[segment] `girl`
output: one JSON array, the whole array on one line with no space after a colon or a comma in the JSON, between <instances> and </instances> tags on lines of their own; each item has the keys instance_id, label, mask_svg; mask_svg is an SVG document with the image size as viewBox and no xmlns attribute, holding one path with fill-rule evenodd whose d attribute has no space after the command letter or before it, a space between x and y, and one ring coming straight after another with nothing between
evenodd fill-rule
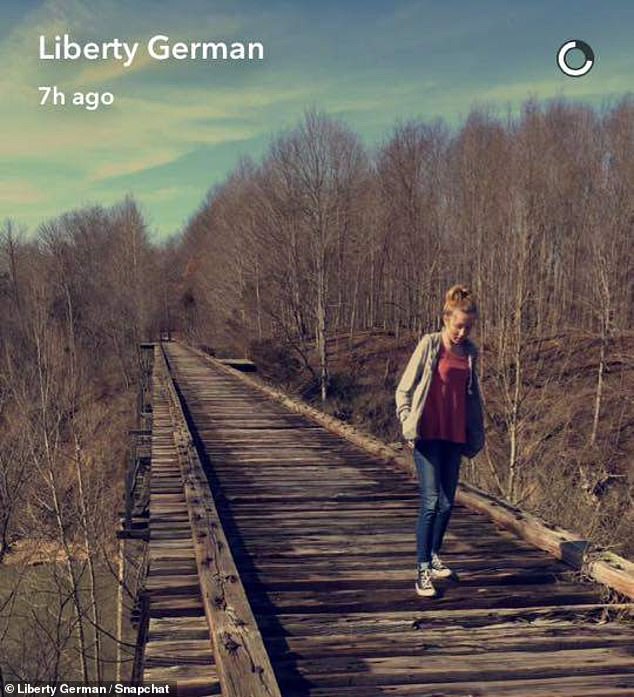
<instances>
[{"instance_id":1,"label":"girl","mask_svg":"<svg viewBox=\"0 0 634 697\"><path fill-rule=\"evenodd\" d=\"M484 446L484 434L481 398L475 366L477 348L468 338L477 316L477 308L470 289L456 284L447 292L444 306L442 331L424 335L412 355L396 390L397 414L402 425L403 434L414 454L421 494L417 531L417 577L415 588L419 596L432 596L437 594L432 582L433 577L448 577L453 573L438 556L450 516L458 481L461 456L474 457Z\"/></svg>"}]
</instances>

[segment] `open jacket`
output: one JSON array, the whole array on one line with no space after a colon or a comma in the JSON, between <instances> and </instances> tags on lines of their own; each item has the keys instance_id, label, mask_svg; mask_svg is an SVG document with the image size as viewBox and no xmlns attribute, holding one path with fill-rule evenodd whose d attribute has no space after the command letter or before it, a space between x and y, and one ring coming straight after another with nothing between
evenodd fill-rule
<instances>
[{"instance_id":1,"label":"open jacket","mask_svg":"<svg viewBox=\"0 0 634 697\"><path fill-rule=\"evenodd\" d=\"M412 355L397 387L395 397L396 401L397 415L402 425L403 436L407 440L414 441L418 436L418 426L437 364L442 340L440 332L423 335ZM477 357L477 348L470 340L465 339L463 345L467 354L469 369L466 403L466 441L461 453L468 458L474 457L484 446L484 433L482 400L475 365Z\"/></svg>"}]
</instances>

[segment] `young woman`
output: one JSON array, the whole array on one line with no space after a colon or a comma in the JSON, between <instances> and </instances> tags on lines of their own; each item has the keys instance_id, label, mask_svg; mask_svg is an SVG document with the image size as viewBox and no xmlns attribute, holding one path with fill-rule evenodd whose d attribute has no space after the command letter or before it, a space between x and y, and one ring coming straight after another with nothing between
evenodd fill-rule
<instances>
[{"instance_id":1,"label":"young woman","mask_svg":"<svg viewBox=\"0 0 634 697\"><path fill-rule=\"evenodd\" d=\"M396 390L397 414L401 422L403 435L414 454L421 494L417 531L417 577L415 588L419 596L432 596L437 594L431 578L449 577L453 573L438 556L451 513L458 481L461 456L474 457L484 446L484 434L481 397L475 365L478 350L468 336L477 317L477 308L470 289L457 284L447 291L443 313L443 327L441 331L424 335L412 355Z\"/></svg>"}]
</instances>

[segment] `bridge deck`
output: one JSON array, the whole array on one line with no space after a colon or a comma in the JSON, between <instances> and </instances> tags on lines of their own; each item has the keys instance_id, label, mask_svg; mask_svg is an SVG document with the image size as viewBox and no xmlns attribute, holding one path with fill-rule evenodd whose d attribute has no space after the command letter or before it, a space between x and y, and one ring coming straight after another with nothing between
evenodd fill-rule
<instances>
[{"instance_id":1,"label":"bridge deck","mask_svg":"<svg viewBox=\"0 0 634 697\"><path fill-rule=\"evenodd\" d=\"M152 460L151 471L148 575L145 586L149 604L149 624L144 655L144 681L160 683L168 682L178 684L180 694L212 695L220 693L220 684L216 668L212 643L202 601L191 528L174 434L173 422L165 387L155 380L153 399Z\"/></svg>"},{"instance_id":2,"label":"bridge deck","mask_svg":"<svg viewBox=\"0 0 634 697\"><path fill-rule=\"evenodd\" d=\"M471 695L634 695L634 625L611 610L601 586L580 581L569 567L462 506L455 506L442 555L457 572L458 578L438 582L439 596L423 600L414 594L416 485L403 470L388 465L325 429L292 412L176 343L165 344L172 374L184 403L229 544L283 695L320 697L394 695L438 696ZM163 581L185 589L193 580L186 519L173 508L180 495L170 488L176 481L158 459L152 463L166 479L155 486L151 524L151 534L169 537L152 550L151 580L158 594ZM202 641L203 626L186 623L192 654L213 663ZM162 577L161 564L183 571ZM193 595L188 601L193 618L197 606ZM171 529L179 538L169 539Z\"/></svg>"}]
</instances>

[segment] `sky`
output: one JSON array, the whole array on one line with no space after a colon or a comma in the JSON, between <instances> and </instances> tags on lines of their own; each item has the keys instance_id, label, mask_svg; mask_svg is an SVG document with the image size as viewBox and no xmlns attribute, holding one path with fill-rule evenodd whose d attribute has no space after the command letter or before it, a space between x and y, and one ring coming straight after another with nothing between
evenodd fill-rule
<instances>
[{"instance_id":1,"label":"sky","mask_svg":"<svg viewBox=\"0 0 634 697\"><path fill-rule=\"evenodd\" d=\"M631 36L634 21L634 3L630 0L576 1L460 0L363 0L282 1L150 0L2 0L0 16L0 221L10 218L31 233L46 220L70 210L93 204L111 205L131 193L141 205L155 240L164 239L184 227L214 185L221 183L244 155L260 160L274 137L298 124L307 108L316 108L346 122L370 148L382 143L398 121L442 119L457 127L474 107L516 112L530 96L542 100L559 97L604 108L634 90L634 53ZM262 61L153 60L145 50L149 37L166 34L171 42L262 42L265 56ZM45 36L49 53L56 37L66 34L77 43L113 41L140 42L137 56L129 67L116 60L41 60L39 38ZM559 46L571 39L583 40L593 48L596 61L588 75L575 78L564 75L555 64ZM75 93L111 92L114 104L92 110L70 103ZM55 85L66 97L65 105L41 105L41 87ZM570 67L579 67L584 60L578 50L569 55Z\"/></svg>"}]
</instances>

